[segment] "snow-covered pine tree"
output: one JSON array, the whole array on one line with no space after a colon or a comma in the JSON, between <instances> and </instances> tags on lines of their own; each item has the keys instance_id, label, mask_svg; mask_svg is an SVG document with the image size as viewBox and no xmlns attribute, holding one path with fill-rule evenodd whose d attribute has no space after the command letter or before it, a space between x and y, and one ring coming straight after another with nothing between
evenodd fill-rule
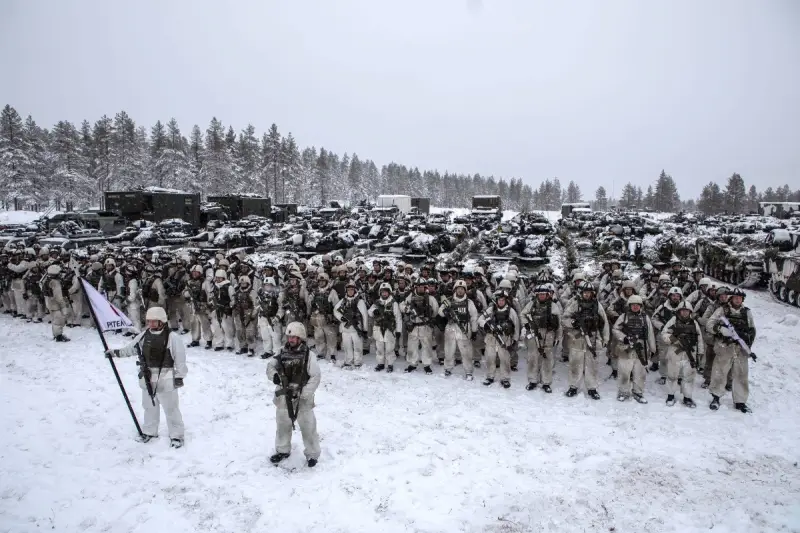
<instances>
[{"instance_id":1,"label":"snow-covered pine tree","mask_svg":"<svg viewBox=\"0 0 800 533\"><path fill-rule=\"evenodd\" d=\"M287 202L289 198L295 198L297 195L297 175L299 171L300 161L300 155L298 147L294 138L290 131L287 136L282 139L280 151L281 181L281 197L283 202Z\"/></svg>"},{"instance_id":2,"label":"snow-covered pine tree","mask_svg":"<svg viewBox=\"0 0 800 533\"><path fill-rule=\"evenodd\" d=\"M89 166L85 150L83 145L84 141L82 133L77 130L73 124L67 121L60 121L55 126L51 134L50 152L53 168L52 174L48 180L54 202L57 209L68 207L88 207L92 198L95 194L96 184L88 174ZM84 135L89 126L85 121L82 128Z\"/></svg>"},{"instance_id":3,"label":"snow-covered pine tree","mask_svg":"<svg viewBox=\"0 0 800 533\"><path fill-rule=\"evenodd\" d=\"M199 175L203 196L230 193L232 174L232 170L225 138L225 131L222 124L217 118L213 117L206 132L204 147L204 155Z\"/></svg>"},{"instance_id":4,"label":"snow-covered pine tree","mask_svg":"<svg viewBox=\"0 0 800 533\"><path fill-rule=\"evenodd\" d=\"M26 195L29 201L29 207L38 210L42 208L49 203L51 192L48 185L48 179L52 172L52 167L49 161L48 147L49 143L49 134L37 125L30 115L25 119L24 134L29 161L27 183L28 189Z\"/></svg>"},{"instance_id":5,"label":"snow-covered pine tree","mask_svg":"<svg viewBox=\"0 0 800 533\"><path fill-rule=\"evenodd\" d=\"M608 210L608 201L606 189L603 186L599 186L595 193L595 210L604 211Z\"/></svg>"},{"instance_id":6,"label":"snow-covered pine tree","mask_svg":"<svg viewBox=\"0 0 800 533\"><path fill-rule=\"evenodd\" d=\"M31 164L28 157L27 142L24 136L24 127L21 117L13 107L6 105L0 115L0 195L6 208L12 206L16 209L21 208L20 203L24 199L28 185L27 181Z\"/></svg>"},{"instance_id":7,"label":"snow-covered pine tree","mask_svg":"<svg viewBox=\"0 0 800 533\"><path fill-rule=\"evenodd\" d=\"M200 192L202 195L206 189L201 172L205 155L205 150L203 133L198 125L194 125L190 134L188 142L188 149L187 156L192 177L192 186L188 189L192 192Z\"/></svg>"},{"instance_id":8,"label":"snow-covered pine tree","mask_svg":"<svg viewBox=\"0 0 800 533\"><path fill-rule=\"evenodd\" d=\"M262 167L262 178L264 186L264 194L270 197L270 189L272 193L273 202L278 203L278 182L280 175L280 159L281 137L276 124L272 123L269 131L262 136L261 145Z\"/></svg>"},{"instance_id":9,"label":"snow-covered pine tree","mask_svg":"<svg viewBox=\"0 0 800 533\"><path fill-rule=\"evenodd\" d=\"M160 120L154 128L151 137L150 150L153 155L152 170L155 186L190 191L194 191L194 174L190 160L184 149L183 139L177 122L173 117L162 130L158 127Z\"/></svg>"},{"instance_id":10,"label":"snow-covered pine tree","mask_svg":"<svg viewBox=\"0 0 800 533\"><path fill-rule=\"evenodd\" d=\"M315 165L315 179L314 183L315 187L318 191L318 199L319 205L325 205L328 199L328 195L330 194L330 170L328 164L329 158L328 154L324 148L320 148L320 152Z\"/></svg>"},{"instance_id":11,"label":"snow-covered pine tree","mask_svg":"<svg viewBox=\"0 0 800 533\"><path fill-rule=\"evenodd\" d=\"M579 187L575 182L571 180L568 185L567 190L566 199L567 203L574 203L582 201L582 195L581 191Z\"/></svg>"},{"instance_id":12,"label":"snow-covered pine tree","mask_svg":"<svg viewBox=\"0 0 800 533\"><path fill-rule=\"evenodd\" d=\"M260 153L258 139L255 132L255 128L251 123L246 128L240 132L233 154L233 172L235 176L236 188L237 192L250 193L257 193L260 189Z\"/></svg>"},{"instance_id":13,"label":"snow-covered pine tree","mask_svg":"<svg viewBox=\"0 0 800 533\"><path fill-rule=\"evenodd\" d=\"M725 197L726 211L732 214L738 214L746 211L747 203L747 195L744 181L738 173L733 173L728 180L727 186L725 192Z\"/></svg>"}]
</instances>

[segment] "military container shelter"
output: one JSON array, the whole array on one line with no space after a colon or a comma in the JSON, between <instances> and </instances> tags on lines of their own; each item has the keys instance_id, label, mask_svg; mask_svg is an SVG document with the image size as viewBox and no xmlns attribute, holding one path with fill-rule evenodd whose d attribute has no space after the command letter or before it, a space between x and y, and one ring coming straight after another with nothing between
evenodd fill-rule
<instances>
[{"instance_id":1,"label":"military container shelter","mask_svg":"<svg viewBox=\"0 0 800 533\"><path fill-rule=\"evenodd\" d=\"M491 209L502 210L502 205L500 196L494 195L479 195L472 197L472 209L479 209L484 210Z\"/></svg>"},{"instance_id":2,"label":"military container shelter","mask_svg":"<svg viewBox=\"0 0 800 533\"><path fill-rule=\"evenodd\" d=\"M239 220L251 215L268 218L271 216L271 203L270 198L246 195L231 195L229 196L214 196L208 197L208 202L216 203L227 209L229 215L232 220Z\"/></svg>"},{"instance_id":3,"label":"military container shelter","mask_svg":"<svg viewBox=\"0 0 800 533\"><path fill-rule=\"evenodd\" d=\"M430 198L426 197L411 197L411 207L416 208L418 213L423 214L430 214Z\"/></svg>"},{"instance_id":4,"label":"military container shelter","mask_svg":"<svg viewBox=\"0 0 800 533\"><path fill-rule=\"evenodd\" d=\"M148 189L138 191L117 191L105 193L105 209L131 221L138 220L146 220L154 222L159 222L170 219L181 219L196 228L200 227L200 194L168 190Z\"/></svg>"}]
</instances>

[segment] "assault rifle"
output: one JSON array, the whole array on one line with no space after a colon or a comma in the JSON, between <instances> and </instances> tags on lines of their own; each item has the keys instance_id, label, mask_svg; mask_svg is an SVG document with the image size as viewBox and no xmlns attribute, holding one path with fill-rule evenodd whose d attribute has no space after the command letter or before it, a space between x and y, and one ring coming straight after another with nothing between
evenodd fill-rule
<instances>
[{"instance_id":1,"label":"assault rifle","mask_svg":"<svg viewBox=\"0 0 800 533\"><path fill-rule=\"evenodd\" d=\"M677 335L679 346L677 352L681 351L685 352L689 360L691 368L693 369L697 368L697 361L692 352L693 348L697 345L697 335L688 334Z\"/></svg>"},{"instance_id":2,"label":"assault rifle","mask_svg":"<svg viewBox=\"0 0 800 533\"><path fill-rule=\"evenodd\" d=\"M733 326L728 319L728 318L723 315L720 317L720 321L731 333L731 339L738 343L741 348L754 362L757 361L756 354L751 350L749 346L738 334Z\"/></svg>"},{"instance_id":3,"label":"assault rifle","mask_svg":"<svg viewBox=\"0 0 800 533\"><path fill-rule=\"evenodd\" d=\"M446 319L453 322L457 324L460 330L467 336L467 330L466 325L461 323L457 318L453 312L448 298L443 297L440 309L442 309Z\"/></svg>"},{"instance_id":4,"label":"assault rifle","mask_svg":"<svg viewBox=\"0 0 800 533\"><path fill-rule=\"evenodd\" d=\"M295 401L299 401L299 397L302 391L302 386L297 384L291 383L286 373L283 363L279 356L276 359L276 368L282 387L275 392L277 397L284 396L288 415L292 424L292 429L295 429L295 424L297 417L297 409L295 405ZM308 365L307 354L303 360L304 370Z\"/></svg>"},{"instance_id":5,"label":"assault rifle","mask_svg":"<svg viewBox=\"0 0 800 533\"><path fill-rule=\"evenodd\" d=\"M151 381L152 375L151 371L146 361L139 345L137 343L136 348L138 357L136 364L140 368L139 372L140 378L144 379L147 393L151 399L153 406L155 406L155 392Z\"/></svg>"},{"instance_id":6,"label":"assault rifle","mask_svg":"<svg viewBox=\"0 0 800 533\"><path fill-rule=\"evenodd\" d=\"M502 331L496 323L491 319L484 323L484 328L500 342L502 346L507 349L514 343L510 343L508 339L506 339Z\"/></svg>"},{"instance_id":7,"label":"assault rifle","mask_svg":"<svg viewBox=\"0 0 800 533\"><path fill-rule=\"evenodd\" d=\"M591 338L589 334L586 330L585 318L577 319L574 321L575 325L580 332L584 339L586 343L587 348L593 356L595 358L597 358L596 343L596 338Z\"/></svg>"},{"instance_id":8,"label":"assault rifle","mask_svg":"<svg viewBox=\"0 0 800 533\"><path fill-rule=\"evenodd\" d=\"M638 339L633 342L633 347L637 355L637 358L642 366L644 367L646 372L648 372L648 362L646 354L644 348L644 340Z\"/></svg>"},{"instance_id":9,"label":"assault rifle","mask_svg":"<svg viewBox=\"0 0 800 533\"><path fill-rule=\"evenodd\" d=\"M535 340L536 348L540 355L543 359L547 359L545 347L545 339L541 334L539 330L540 328L536 327L536 324L529 312L526 316L530 329L529 328L530 333L526 336L527 340L532 338Z\"/></svg>"},{"instance_id":10,"label":"assault rifle","mask_svg":"<svg viewBox=\"0 0 800 533\"><path fill-rule=\"evenodd\" d=\"M421 323L417 324L417 323L413 321L419 317L415 307L411 307L409 311L405 312L406 318L405 322L409 333L412 332L415 327L419 325L424 325Z\"/></svg>"}]
</instances>

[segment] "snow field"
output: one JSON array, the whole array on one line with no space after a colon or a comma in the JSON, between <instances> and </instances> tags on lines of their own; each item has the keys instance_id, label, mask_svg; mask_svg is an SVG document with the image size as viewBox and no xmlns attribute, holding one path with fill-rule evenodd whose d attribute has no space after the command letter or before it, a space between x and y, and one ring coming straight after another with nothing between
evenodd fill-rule
<instances>
[{"instance_id":1,"label":"snow field","mask_svg":"<svg viewBox=\"0 0 800 533\"><path fill-rule=\"evenodd\" d=\"M797 466L800 377L798 311L772 301L768 294L747 292L759 329L758 362L751 364L751 416L736 412L728 394L719 413L708 410L709 392L696 388L697 410L665 406L666 391L648 375L648 405L615 401L615 383L602 380L599 403L585 397L565 398L567 368L558 362L552 395L525 391L524 354L510 390L480 385L484 370L476 371L476 382L464 382L462 366L448 379L436 364L434 376L374 373L371 355L362 370L346 372L322 363L323 379L315 399L323 454L315 470L305 468L299 431L294 432L292 456L279 468L268 463L274 440L273 385L265 380L265 361L198 349L188 350L189 375L180 395L188 441L182 450L170 450L164 420L159 439L145 445L134 441L134 428L94 329L68 329L73 341L65 345L52 343L49 325L25 324L0 314L0 336L2 445L0 449L0 531L173 532L324 531L328 532L577 531L654 532L744 532L797 531L800 526L800 477ZM138 416L142 415L134 359L118 359L116 363ZM121 346L125 339L111 334L110 345ZM611 369L601 364L600 375L606 377Z\"/></svg>"},{"instance_id":2,"label":"snow field","mask_svg":"<svg viewBox=\"0 0 800 533\"><path fill-rule=\"evenodd\" d=\"M32 222L42 216L43 212L27 211L6 211L0 210L0 225L5 224L27 224Z\"/></svg>"}]
</instances>

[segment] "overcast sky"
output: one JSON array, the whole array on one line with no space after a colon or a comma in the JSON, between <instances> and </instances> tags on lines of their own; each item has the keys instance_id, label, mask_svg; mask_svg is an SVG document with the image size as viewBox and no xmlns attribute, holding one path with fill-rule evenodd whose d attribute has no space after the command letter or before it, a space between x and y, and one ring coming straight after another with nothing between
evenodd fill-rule
<instances>
[{"instance_id":1,"label":"overcast sky","mask_svg":"<svg viewBox=\"0 0 800 533\"><path fill-rule=\"evenodd\" d=\"M123 109L149 129L157 119L177 118L185 135L196 122L204 131L212 115L238 130L252 122L261 133L274 121L282 133L292 131L301 146L315 145L372 159L379 165L393 161L421 168L521 177L534 186L549 176L578 182L588 198L599 184L618 192L627 180L647 187L663 168L675 178L683 197L696 196L708 180L724 181L735 170L760 189L785 184L800 189L800 0L549 1L527 0L197 0L1 0L0 5L0 105L10 104L48 128L59 119L92 121Z\"/></svg>"}]
</instances>

